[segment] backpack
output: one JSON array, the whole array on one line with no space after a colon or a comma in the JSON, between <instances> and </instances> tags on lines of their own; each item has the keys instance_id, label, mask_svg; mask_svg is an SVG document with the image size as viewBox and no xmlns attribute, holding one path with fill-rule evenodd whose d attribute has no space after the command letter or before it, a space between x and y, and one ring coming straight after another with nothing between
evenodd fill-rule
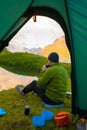
<instances>
[{"instance_id":1,"label":"backpack","mask_svg":"<svg viewBox=\"0 0 87 130\"><path fill-rule=\"evenodd\" d=\"M57 113L54 117L54 119L56 123L57 126L64 126L69 124L70 122L70 120L69 113L65 111L64 111Z\"/></svg>"}]
</instances>

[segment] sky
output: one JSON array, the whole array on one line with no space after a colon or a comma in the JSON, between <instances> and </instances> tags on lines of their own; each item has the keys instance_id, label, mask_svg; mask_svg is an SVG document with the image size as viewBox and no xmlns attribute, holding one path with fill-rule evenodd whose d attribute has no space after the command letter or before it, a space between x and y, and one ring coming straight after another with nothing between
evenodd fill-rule
<instances>
[{"instance_id":1,"label":"sky","mask_svg":"<svg viewBox=\"0 0 87 130\"><path fill-rule=\"evenodd\" d=\"M36 48L40 47L42 48L46 46L47 45L51 44L57 39L62 37L63 35L64 37L64 33L59 24L55 21L54 20L47 17L37 16L37 22L34 22L32 17L23 27L14 37L10 42L8 47L13 44L16 44L14 45L19 44L19 45L30 49L32 48Z\"/></svg>"}]
</instances>

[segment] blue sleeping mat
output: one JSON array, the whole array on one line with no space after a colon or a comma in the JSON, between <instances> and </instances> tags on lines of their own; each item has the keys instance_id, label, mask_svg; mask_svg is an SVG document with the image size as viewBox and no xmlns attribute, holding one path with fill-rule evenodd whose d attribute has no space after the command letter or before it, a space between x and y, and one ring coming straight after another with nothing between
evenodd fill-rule
<instances>
[{"instance_id":1,"label":"blue sleeping mat","mask_svg":"<svg viewBox=\"0 0 87 130\"><path fill-rule=\"evenodd\" d=\"M6 111L2 108L0 108L0 116L6 115Z\"/></svg>"},{"instance_id":2,"label":"blue sleeping mat","mask_svg":"<svg viewBox=\"0 0 87 130\"><path fill-rule=\"evenodd\" d=\"M63 104L52 105L46 104L44 101L43 103L44 105L51 108L61 107L65 105Z\"/></svg>"}]
</instances>

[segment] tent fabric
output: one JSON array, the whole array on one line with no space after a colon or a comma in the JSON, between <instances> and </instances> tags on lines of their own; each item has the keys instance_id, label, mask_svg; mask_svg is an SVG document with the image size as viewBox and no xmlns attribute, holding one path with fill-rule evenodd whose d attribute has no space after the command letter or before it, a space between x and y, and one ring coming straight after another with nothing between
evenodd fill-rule
<instances>
[{"instance_id":1,"label":"tent fabric","mask_svg":"<svg viewBox=\"0 0 87 130\"><path fill-rule=\"evenodd\" d=\"M87 59L86 61L87 53L86 55L87 51L87 43L86 45L87 37L87 1L83 0L76 0L78 1L74 0L72 1L68 0L67 3L68 12L69 16L70 24L72 35L73 42L74 60L75 64L74 65L76 76L76 84L77 85L73 86L73 91L75 98L73 102L74 107L76 107L74 111L76 111L77 114L80 108L80 110L83 110L83 112L87 110L87 105L86 101L87 95L87 68L86 70L87 66ZM77 111L76 109L77 107ZM80 113L81 115L81 112Z\"/></svg>"},{"instance_id":2,"label":"tent fabric","mask_svg":"<svg viewBox=\"0 0 87 130\"><path fill-rule=\"evenodd\" d=\"M68 0L24 0L10 0L6 1L4 0L0 2L0 47L0 51L2 51L5 46L7 46L12 38L28 20L34 15L41 15L46 16L52 18L59 23L63 30L64 30L66 41L67 46L69 50L71 56L72 70L71 78L72 84L72 112L73 114L77 114L77 113L81 116L86 115L87 113L87 105L86 98L87 98L86 94L87 86L86 88L87 82L87 78L86 80L87 74L87 68L86 70L87 62L86 58L87 48L87 43L86 45L87 37L87 8L86 10L87 5L87 1L85 0L72 0L74 1Z\"/></svg>"},{"instance_id":3,"label":"tent fabric","mask_svg":"<svg viewBox=\"0 0 87 130\"><path fill-rule=\"evenodd\" d=\"M41 1L37 0L25 0L25 2L22 0L14 1L16 0L10 1L12 0L5 1L3 0L0 5L1 9L0 7L0 12L3 12L1 13L0 13L0 17L2 18L0 22L0 32L1 32L0 34L0 38L1 42L5 41L4 44L9 41L12 37L11 38L12 33L14 35L18 29L20 29L23 24L29 19L25 17L24 13L26 13L28 9L28 17L30 16L31 18L31 12L33 16L33 12L35 11L30 12L29 9L39 7L45 7L53 9L55 9L55 11L59 12L59 13L65 20L65 21L67 28L69 28L68 26L67 15L65 9L66 11L66 7L64 1L65 0L54 0L56 1L50 0ZM56 6L59 5L59 7ZM64 8L64 12L63 10ZM3 43L2 44L3 46Z\"/></svg>"}]
</instances>

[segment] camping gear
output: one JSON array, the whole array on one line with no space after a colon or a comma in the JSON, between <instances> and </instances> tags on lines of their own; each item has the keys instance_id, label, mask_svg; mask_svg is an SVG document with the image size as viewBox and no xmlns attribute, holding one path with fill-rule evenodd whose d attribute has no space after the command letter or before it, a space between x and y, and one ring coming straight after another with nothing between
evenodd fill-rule
<instances>
[{"instance_id":1,"label":"camping gear","mask_svg":"<svg viewBox=\"0 0 87 130\"><path fill-rule=\"evenodd\" d=\"M66 94L67 98L71 99L72 95L72 93L67 91Z\"/></svg>"},{"instance_id":2,"label":"camping gear","mask_svg":"<svg viewBox=\"0 0 87 130\"><path fill-rule=\"evenodd\" d=\"M41 115L38 116L34 116L32 119L32 123L34 126L41 127L45 125L46 121L47 121L52 119L54 114L53 113L52 111L48 110L42 110Z\"/></svg>"},{"instance_id":3,"label":"camping gear","mask_svg":"<svg viewBox=\"0 0 87 130\"><path fill-rule=\"evenodd\" d=\"M60 112L55 115L54 118L55 121L57 126L64 126L69 124L70 122L70 120L69 113L65 111L61 112Z\"/></svg>"},{"instance_id":4,"label":"camping gear","mask_svg":"<svg viewBox=\"0 0 87 130\"><path fill-rule=\"evenodd\" d=\"M50 108L52 108L61 107L65 105L63 104L61 104L51 105L44 102L43 103L44 105Z\"/></svg>"},{"instance_id":5,"label":"camping gear","mask_svg":"<svg viewBox=\"0 0 87 130\"><path fill-rule=\"evenodd\" d=\"M81 123L76 123L77 130L87 130L87 122L79 122Z\"/></svg>"},{"instance_id":6,"label":"camping gear","mask_svg":"<svg viewBox=\"0 0 87 130\"><path fill-rule=\"evenodd\" d=\"M34 126L41 127L45 125L45 121L42 116L34 116L32 119L32 123Z\"/></svg>"},{"instance_id":7,"label":"camping gear","mask_svg":"<svg viewBox=\"0 0 87 130\"><path fill-rule=\"evenodd\" d=\"M13 37L22 27L29 19L33 16L39 15L44 16L51 18L60 24L65 34L66 44L69 50L71 59L71 64L72 62L71 69L71 76L72 96L72 114L79 114L80 117L85 116L86 119L87 117L87 100L86 102L87 96L87 49L87 0L16 0L9 0L5 1L3 0L1 1L0 2L0 47L0 51L2 51L7 45L8 47L9 42Z\"/></svg>"},{"instance_id":8,"label":"camping gear","mask_svg":"<svg viewBox=\"0 0 87 130\"><path fill-rule=\"evenodd\" d=\"M48 110L44 110L43 109L42 113L41 117L42 116L44 120L51 120L52 119L54 114L53 113L52 111Z\"/></svg>"},{"instance_id":9,"label":"camping gear","mask_svg":"<svg viewBox=\"0 0 87 130\"><path fill-rule=\"evenodd\" d=\"M0 108L0 116L6 115L6 111L2 108Z\"/></svg>"},{"instance_id":10,"label":"camping gear","mask_svg":"<svg viewBox=\"0 0 87 130\"><path fill-rule=\"evenodd\" d=\"M30 106L25 106L25 110L24 113L25 115L29 115L30 111Z\"/></svg>"}]
</instances>

